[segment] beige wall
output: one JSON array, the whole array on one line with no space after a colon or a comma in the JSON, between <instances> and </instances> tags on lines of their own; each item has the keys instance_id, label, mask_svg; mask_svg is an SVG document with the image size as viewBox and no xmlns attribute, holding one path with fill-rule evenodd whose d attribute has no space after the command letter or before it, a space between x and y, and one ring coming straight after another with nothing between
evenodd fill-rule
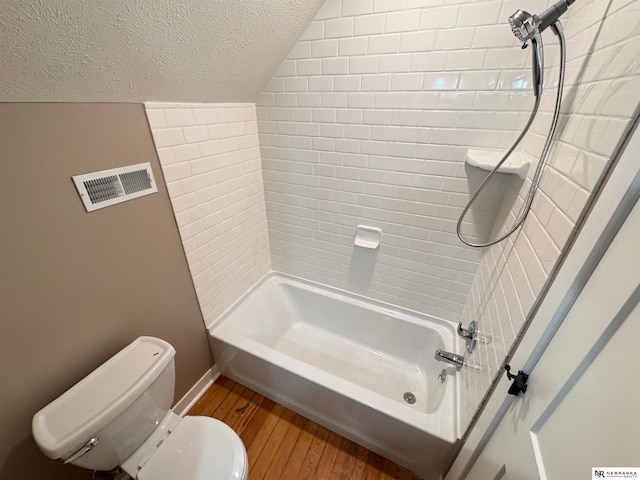
<instances>
[{"instance_id":1,"label":"beige wall","mask_svg":"<svg viewBox=\"0 0 640 480\"><path fill-rule=\"evenodd\" d=\"M0 104L0 480L90 478L89 472L50 461L37 451L29 430L32 415L139 335L161 336L176 347L177 399L212 365L205 329L143 107L135 104ZM70 179L71 175L150 161L158 182L159 193L87 214Z\"/></svg>"}]
</instances>

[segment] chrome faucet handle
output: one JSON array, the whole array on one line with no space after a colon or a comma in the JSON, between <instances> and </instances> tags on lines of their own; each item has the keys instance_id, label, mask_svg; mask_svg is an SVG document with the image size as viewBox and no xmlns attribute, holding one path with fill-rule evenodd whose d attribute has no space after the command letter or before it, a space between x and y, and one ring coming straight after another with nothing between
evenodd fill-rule
<instances>
[{"instance_id":1,"label":"chrome faucet handle","mask_svg":"<svg viewBox=\"0 0 640 480\"><path fill-rule=\"evenodd\" d=\"M467 329L463 329L462 322L459 322L457 329L457 331L458 335L466 339L473 339L475 333L477 329L477 321L473 320L475 321L472 321Z\"/></svg>"},{"instance_id":2,"label":"chrome faucet handle","mask_svg":"<svg viewBox=\"0 0 640 480\"><path fill-rule=\"evenodd\" d=\"M476 320L473 320L469 325L468 329L464 329L460 321L457 328L458 335L466 340L466 348L468 353L472 353L477 345L478 339L478 325Z\"/></svg>"}]
</instances>

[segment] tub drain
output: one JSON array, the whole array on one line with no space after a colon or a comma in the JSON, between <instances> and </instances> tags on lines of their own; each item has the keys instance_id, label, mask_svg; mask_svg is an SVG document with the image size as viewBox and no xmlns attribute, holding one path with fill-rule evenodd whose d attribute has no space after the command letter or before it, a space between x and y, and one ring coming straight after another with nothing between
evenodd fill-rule
<instances>
[{"instance_id":1,"label":"tub drain","mask_svg":"<svg viewBox=\"0 0 640 480\"><path fill-rule=\"evenodd\" d=\"M403 396L404 400L409 404L413 404L416 402L416 398L414 394L410 392L405 392Z\"/></svg>"}]
</instances>

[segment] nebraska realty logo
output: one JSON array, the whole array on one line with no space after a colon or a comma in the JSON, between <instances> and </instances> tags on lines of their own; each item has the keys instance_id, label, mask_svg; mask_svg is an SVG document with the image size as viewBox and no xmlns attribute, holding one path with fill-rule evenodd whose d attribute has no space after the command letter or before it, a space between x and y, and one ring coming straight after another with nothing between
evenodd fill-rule
<instances>
[{"instance_id":1,"label":"nebraska realty logo","mask_svg":"<svg viewBox=\"0 0 640 480\"><path fill-rule=\"evenodd\" d=\"M640 468L634 467L592 467L592 480L605 479L636 479L640 478Z\"/></svg>"}]
</instances>

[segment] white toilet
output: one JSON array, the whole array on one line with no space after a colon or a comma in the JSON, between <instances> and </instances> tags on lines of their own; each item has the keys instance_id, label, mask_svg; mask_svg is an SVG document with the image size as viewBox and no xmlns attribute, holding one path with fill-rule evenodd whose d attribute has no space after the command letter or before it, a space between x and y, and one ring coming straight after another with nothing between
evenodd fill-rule
<instances>
[{"instance_id":1,"label":"white toilet","mask_svg":"<svg viewBox=\"0 0 640 480\"><path fill-rule=\"evenodd\" d=\"M34 415L32 429L37 444L46 456L89 469L108 471L119 465L131 477L141 480L246 480L248 476L248 459L243 443L236 433L224 423L208 417L180 417L170 410L174 395L175 372L173 347L163 340L151 337L140 337L51 403Z\"/></svg>"}]
</instances>

